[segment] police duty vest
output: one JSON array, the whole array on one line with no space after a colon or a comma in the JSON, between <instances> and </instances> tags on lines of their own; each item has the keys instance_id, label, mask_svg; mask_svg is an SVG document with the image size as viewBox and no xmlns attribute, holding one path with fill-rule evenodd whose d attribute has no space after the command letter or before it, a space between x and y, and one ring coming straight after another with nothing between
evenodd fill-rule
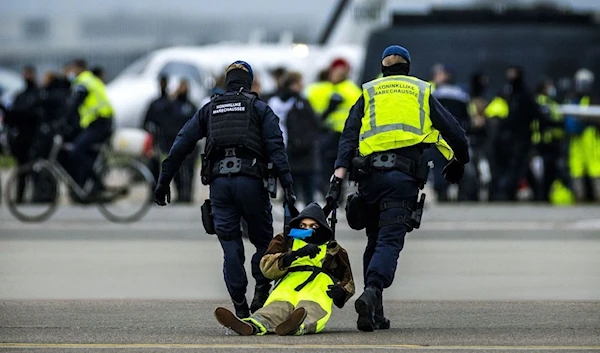
<instances>
[{"instance_id":1,"label":"police duty vest","mask_svg":"<svg viewBox=\"0 0 600 353\"><path fill-rule=\"evenodd\" d=\"M453 159L454 154L451 148L436 129L431 125L429 100L431 92L431 86L426 82L411 76L398 75L379 78L362 85L365 105L359 140L359 153L363 156L367 156L373 153L382 152L422 144L434 144L447 160Z\"/></svg>"},{"instance_id":2,"label":"police duty vest","mask_svg":"<svg viewBox=\"0 0 600 353\"><path fill-rule=\"evenodd\" d=\"M206 153L208 158L212 160L222 157L225 149L231 148L235 148L237 157L256 158L264 159L263 146L260 129L261 127L260 119L255 112L254 107L255 96L242 91L237 93L219 95L212 100L208 125Z\"/></svg>"},{"instance_id":3,"label":"police duty vest","mask_svg":"<svg viewBox=\"0 0 600 353\"><path fill-rule=\"evenodd\" d=\"M84 86L88 93L84 101L77 110L80 116L80 127L84 129L88 127L92 123L99 118L112 118L113 114L113 109L107 96L104 83L92 73L89 71L84 71L76 77L73 83L73 87Z\"/></svg>"}]
</instances>

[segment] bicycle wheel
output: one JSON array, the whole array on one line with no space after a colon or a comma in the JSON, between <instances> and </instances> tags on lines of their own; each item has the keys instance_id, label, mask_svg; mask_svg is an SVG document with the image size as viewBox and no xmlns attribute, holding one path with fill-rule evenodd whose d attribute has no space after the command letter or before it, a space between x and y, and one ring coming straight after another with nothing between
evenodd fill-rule
<instances>
[{"instance_id":1,"label":"bicycle wheel","mask_svg":"<svg viewBox=\"0 0 600 353\"><path fill-rule=\"evenodd\" d=\"M144 216L148 211L152 203L154 183L154 178L149 169L137 160L115 160L113 161L108 161L101 174L101 178L103 185L103 195L98 204L100 212L109 220L115 222L133 222L138 220Z\"/></svg>"},{"instance_id":2,"label":"bicycle wheel","mask_svg":"<svg viewBox=\"0 0 600 353\"><path fill-rule=\"evenodd\" d=\"M58 179L52 168L48 166L42 161L37 161L19 167L13 171L7 180L5 194L5 200L10 213L22 222L39 222L47 220L55 211L58 205L59 197L59 192Z\"/></svg>"}]
</instances>

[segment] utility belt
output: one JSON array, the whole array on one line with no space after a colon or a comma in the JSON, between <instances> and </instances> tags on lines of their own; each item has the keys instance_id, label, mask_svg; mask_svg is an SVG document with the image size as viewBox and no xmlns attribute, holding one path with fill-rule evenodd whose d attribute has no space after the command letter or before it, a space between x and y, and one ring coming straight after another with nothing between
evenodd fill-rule
<instances>
[{"instance_id":1,"label":"utility belt","mask_svg":"<svg viewBox=\"0 0 600 353\"><path fill-rule=\"evenodd\" d=\"M265 176L267 166L256 158L249 158L245 156L237 156L235 152L235 148L225 149L225 155L223 158L214 161L210 159L204 154L201 155L202 163L201 176L201 180L204 185L209 185L216 177L241 175L259 178L263 178Z\"/></svg>"},{"instance_id":2,"label":"utility belt","mask_svg":"<svg viewBox=\"0 0 600 353\"><path fill-rule=\"evenodd\" d=\"M398 170L419 180L420 184L420 189L422 189L427 181L428 176L431 166L431 162L420 161L418 162L412 159L403 156L395 152L381 152L375 153L368 156L358 156L353 158L350 176L350 180L358 182L365 176L369 174L374 170L380 171L393 170Z\"/></svg>"},{"instance_id":3,"label":"utility belt","mask_svg":"<svg viewBox=\"0 0 600 353\"><path fill-rule=\"evenodd\" d=\"M290 267L287 271L287 273L300 272L311 272L310 276L302 283L295 287L294 290L298 292L302 290L307 285L311 282L315 280L318 275L322 273L330 277L334 283L338 282L332 276L321 268L316 266L304 265L300 266L296 266ZM285 277L285 276L276 284L277 287Z\"/></svg>"}]
</instances>

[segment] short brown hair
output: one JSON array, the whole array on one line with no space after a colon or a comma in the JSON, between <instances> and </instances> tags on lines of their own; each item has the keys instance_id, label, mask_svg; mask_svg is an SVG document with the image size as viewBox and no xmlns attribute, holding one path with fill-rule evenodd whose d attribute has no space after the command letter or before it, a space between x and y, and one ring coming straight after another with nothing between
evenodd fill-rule
<instances>
[{"instance_id":1,"label":"short brown hair","mask_svg":"<svg viewBox=\"0 0 600 353\"><path fill-rule=\"evenodd\" d=\"M282 86L287 88L301 81L303 77L302 78L302 74L299 72L287 72L282 78Z\"/></svg>"}]
</instances>

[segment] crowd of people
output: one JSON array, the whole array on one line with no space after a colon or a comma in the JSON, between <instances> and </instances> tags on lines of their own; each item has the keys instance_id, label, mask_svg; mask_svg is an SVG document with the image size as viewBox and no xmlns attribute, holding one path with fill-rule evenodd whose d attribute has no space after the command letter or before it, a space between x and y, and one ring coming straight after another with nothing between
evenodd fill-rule
<instances>
[{"instance_id":1,"label":"crowd of people","mask_svg":"<svg viewBox=\"0 0 600 353\"><path fill-rule=\"evenodd\" d=\"M62 151L59 156L60 161L76 182L82 187L93 175L93 162L97 153L93 148L93 144L106 142L113 132L112 107L107 97L103 80L104 71L101 67L89 69L85 60L78 58L65 65L61 73L50 71L45 73L42 81L38 83L36 68L26 65L23 70L25 89L17 94L9 107L1 106L7 145L18 166L22 166L31 161L40 158L49 158L55 135L61 135L65 142L70 142L72 146L68 151ZM36 174L31 202L41 202L53 200L56 192L56 185L46 185L52 182L51 177ZM25 185L25 175L21 175L18 183L17 202L22 202ZM89 192L90 199L101 191L101 183L96 182ZM84 200L73 200L79 202Z\"/></svg>"},{"instance_id":2,"label":"crowd of people","mask_svg":"<svg viewBox=\"0 0 600 353\"><path fill-rule=\"evenodd\" d=\"M468 85L459 85L455 70L440 63L433 67L431 77L432 93L459 121L469 138L472 160L466 169L464 178L458 187L452 187L441 176L444 157L433 148L427 150L427 157L433 161L432 182L438 201L513 201L523 199L564 204L594 200L600 202L600 124L577 116L562 116L558 109L558 103L586 105L599 104L592 92L594 73L584 69L579 70L574 77L574 87L569 91L558 92L552 78L543 79L534 87L527 87L524 70L516 66L507 69L505 86L499 93L488 92L489 80L484 73L473 73ZM257 77L252 88L273 110L279 118L299 199L305 204L313 202L318 194L325 195L336 156L340 136L353 104L362 93L362 88L349 79L351 67L346 60L339 58L320 74L317 82L307 85L301 73L278 68L271 72L277 84L275 92L261 92L260 83ZM55 133L60 132L67 141L73 141L81 130L77 116L68 112L74 96L66 65L64 73L46 72L39 83L35 67L27 66L22 70L26 88L18 94L9 110L3 107L11 152L19 165L36 158L45 157ZM156 157L149 161L149 167L157 178L160 170L160 159L168 152L180 129L198 108L188 97L188 83L182 80L174 92L167 92L169 77L159 77L160 95L148 107L143 127L154 136ZM177 202L193 202L195 169L199 154L197 150L187 158L175 180L178 191ZM223 93L224 77L219 77L211 94ZM103 81L103 68L97 67L89 71Z\"/></svg>"}]
</instances>

